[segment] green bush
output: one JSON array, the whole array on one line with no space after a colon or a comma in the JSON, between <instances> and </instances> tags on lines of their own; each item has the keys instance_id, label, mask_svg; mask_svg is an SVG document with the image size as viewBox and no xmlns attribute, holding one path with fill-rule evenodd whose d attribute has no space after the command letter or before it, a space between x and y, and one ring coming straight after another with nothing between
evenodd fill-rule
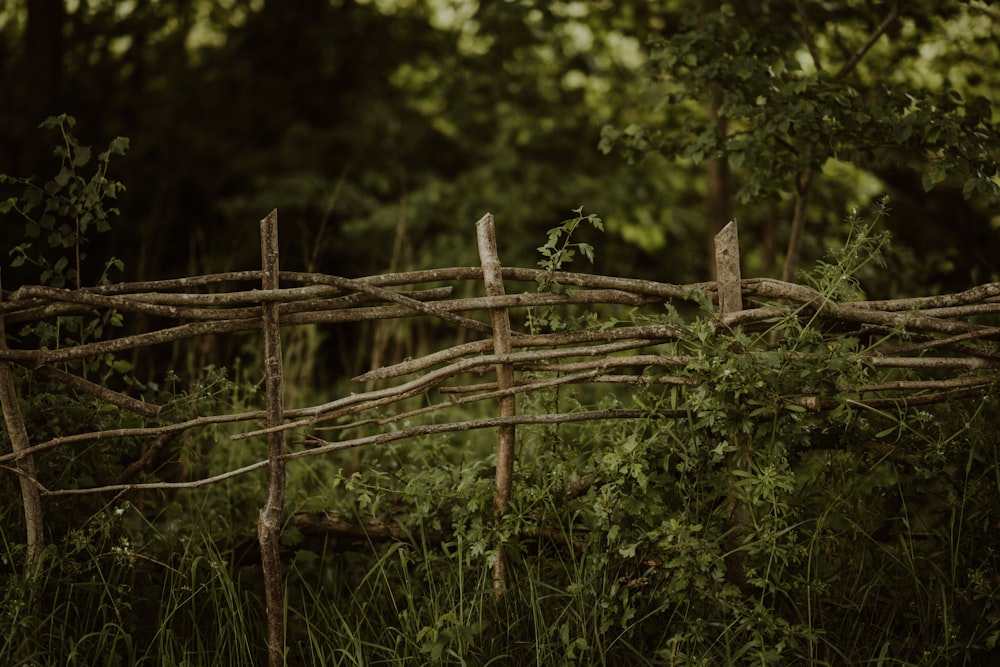
<instances>
[{"instance_id":1,"label":"green bush","mask_svg":"<svg viewBox=\"0 0 1000 667\"><path fill-rule=\"evenodd\" d=\"M290 527L284 532L288 664L361 665L379 664L702 665L982 664L995 654L1000 631L998 555L1000 468L994 438L1000 406L991 389L958 401L897 409L865 407L856 387L870 382L908 379L912 371L877 369L859 352L877 344L799 311L760 329L726 330L707 302L698 313L631 314L635 321L671 324L682 335L657 351L691 359L674 380L630 389L552 388L523 399L521 411L560 412L596 407L640 409L641 419L520 428L512 512L498 521L492 517L493 457L487 439L457 434L373 448L356 470L349 456L297 461L290 471L289 511L328 511L350 520L394 521L401 534L393 541L316 538ZM0 476L0 633L0 660L11 665L251 665L264 660L262 584L251 535L264 488L260 476L250 475L201 489L45 502L48 547L40 575L26 578L16 477ZM177 376L143 384L118 359L104 357L68 370L124 387L167 406L156 419L141 418L22 373L19 388L33 442L77 431L153 424L260 402L248 374L214 369L185 389ZM143 443L126 438L39 454L39 476L52 488L94 485L111 479L140 453ZM858 296L858 274L878 258L884 241L869 224L853 219L850 239L806 278L821 294L844 301ZM183 438L167 457L178 465L147 470L143 479L220 472L257 458L251 448L215 446L226 433L222 428ZM55 204L47 251L39 256L25 243L12 253L37 264L50 285L78 281L86 224L63 226L61 220L84 213ZM593 248L569 240L580 223L601 224L580 211L549 234L539 289L561 291L552 276L576 252L592 258ZM86 316L17 332L29 344L70 343L99 336L117 321L113 315ZM543 330L614 326L629 314L532 312L529 325ZM497 599L489 572L499 543L507 544L510 574L502 600ZM77 181L42 189L57 199L73 182L110 194L101 178ZM64 122L65 160L85 166ZM32 206L15 202L6 207L24 216L49 207L44 197ZM830 402L822 412L809 409L816 396ZM71 260L51 257L72 248Z\"/></svg>"}]
</instances>

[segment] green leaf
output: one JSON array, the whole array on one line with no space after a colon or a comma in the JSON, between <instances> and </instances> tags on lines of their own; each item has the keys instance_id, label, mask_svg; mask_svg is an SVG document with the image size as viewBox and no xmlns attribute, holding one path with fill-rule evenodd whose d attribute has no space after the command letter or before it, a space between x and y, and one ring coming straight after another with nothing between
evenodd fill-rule
<instances>
[{"instance_id":1,"label":"green leaf","mask_svg":"<svg viewBox=\"0 0 1000 667\"><path fill-rule=\"evenodd\" d=\"M128 137L117 136L109 143L108 152L119 155L124 155L130 146L130 141Z\"/></svg>"},{"instance_id":2,"label":"green leaf","mask_svg":"<svg viewBox=\"0 0 1000 667\"><path fill-rule=\"evenodd\" d=\"M83 167L89 162L92 154L92 149L88 146L79 146L77 149L72 161L73 167Z\"/></svg>"},{"instance_id":3,"label":"green leaf","mask_svg":"<svg viewBox=\"0 0 1000 667\"><path fill-rule=\"evenodd\" d=\"M60 126L64 120L70 118L64 115L53 116L49 116L40 123L38 127L41 129L52 129Z\"/></svg>"},{"instance_id":4,"label":"green leaf","mask_svg":"<svg viewBox=\"0 0 1000 667\"><path fill-rule=\"evenodd\" d=\"M963 197L968 200L976 191L978 187L979 183L979 179L975 177L971 177L966 180L963 185Z\"/></svg>"},{"instance_id":5,"label":"green leaf","mask_svg":"<svg viewBox=\"0 0 1000 667\"><path fill-rule=\"evenodd\" d=\"M294 546L300 543L304 540L304 535L297 527L290 527L283 530L278 541L284 546Z\"/></svg>"},{"instance_id":6,"label":"green leaf","mask_svg":"<svg viewBox=\"0 0 1000 667\"><path fill-rule=\"evenodd\" d=\"M114 371L121 374L125 374L131 371L133 367L131 363L125 360L120 359L115 361L112 365Z\"/></svg>"},{"instance_id":7,"label":"green leaf","mask_svg":"<svg viewBox=\"0 0 1000 667\"><path fill-rule=\"evenodd\" d=\"M69 182L72 176L71 171L67 167L63 166L57 175L53 178L53 182L60 188L65 187Z\"/></svg>"}]
</instances>

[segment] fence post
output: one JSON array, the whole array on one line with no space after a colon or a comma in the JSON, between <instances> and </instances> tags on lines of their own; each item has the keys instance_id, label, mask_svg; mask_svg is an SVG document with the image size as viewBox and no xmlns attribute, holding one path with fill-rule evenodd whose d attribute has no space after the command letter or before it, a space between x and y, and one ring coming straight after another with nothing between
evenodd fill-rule
<instances>
[{"instance_id":1,"label":"fence post","mask_svg":"<svg viewBox=\"0 0 1000 667\"><path fill-rule=\"evenodd\" d=\"M515 426L511 424L500 424L498 432L496 475L494 498L494 518L498 521L508 513L512 491L515 437ZM501 266L497 251L493 216L487 212L476 224L478 246L487 296L501 296L505 294L501 271ZM491 316L494 350L497 355L506 355L512 353L511 333L507 308L491 308ZM506 582L506 555L504 541L500 539L496 546L496 558L492 573L492 582L496 599L501 600ZM514 372L510 363L499 363L496 367L498 389L505 390L514 386ZM499 417L513 417L516 413L516 399L513 393L499 397Z\"/></svg>"},{"instance_id":2,"label":"fence post","mask_svg":"<svg viewBox=\"0 0 1000 667\"><path fill-rule=\"evenodd\" d=\"M737 449L730 454L728 463L729 475L726 482L728 501L727 505L729 528L725 556L728 582L736 585L743 591L746 587L746 573L745 560L742 548L742 539L749 524L749 514L747 506L739 497L735 483L737 470L748 470L750 463L750 445L743 436L731 444ZM739 242L737 221L732 220L714 237L720 314L724 315L743 309L742 298Z\"/></svg>"},{"instance_id":3,"label":"fence post","mask_svg":"<svg viewBox=\"0 0 1000 667\"><path fill-rule=\"evenodd\" d=\"M743 309L742 302L740 256L737 221L732 219L715 237L715 250L720 310L723 315Z\"/></svg>"},{"instance_id":4,"label":"fence post","mask_svg":"<svg viewBox=\"0 0 1000 667\"><path fill-rule=\"evenodd\" d=\"M44 527L40 492L37 483L36 469L33 457L29 454L16 459L16 468L18 473L25 519L27 553L25 575L32 579L38 573L44 542ZM7 360L0 360L0 400L5 425L15 454L29 448L30 443L17 395L10 364ZM0 311L0 351L7 350L4 316ZM0 282L0 300L2 300L2 282Z\"/></svg>"},{"instance_id":5,"label":"fence post","mask_svg":"<svg viewBox=\"0 0 1000 667\"><path fill-rule=\"evenodd\" d=\"M277 301L262 300L262 327L264 342L264 356L267 411L268 471L268 496L259 516L258 535L264 581L267 624L268 661L270 667L281 667L284 663L284 593L279 548L279 539L283 516L286 474L284 431L277 428L283 424L283 388L281 348ZM260 223L262 258L262 291L267 292L278 290L278 251L277 212L275 208Z\"/></svg>"}]
</instances>

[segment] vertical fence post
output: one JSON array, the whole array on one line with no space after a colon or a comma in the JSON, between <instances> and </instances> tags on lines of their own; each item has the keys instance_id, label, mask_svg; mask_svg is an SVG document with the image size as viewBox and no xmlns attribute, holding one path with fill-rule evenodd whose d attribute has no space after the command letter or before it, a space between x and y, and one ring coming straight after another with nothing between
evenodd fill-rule
<instances>
[{"instance_id":1,"label":"vertical fence post","mask_svg":"<svg viewBox=\"0 0 1000 667\"><path fill-rule=\"evenodd\" d=\"M37 478L34 458L29 454L16 459L16 466L19 478L26 529L27 556L26 560L25 575L32 579L37 574L44 543L44 529L40 491L36 483ZM9 362L0 359L0 400L4 420L13 451L16 454L29 448L30 442L18 400L12 372ZM4 316L0 311L0 350L7 350ZM0 300L2 300L2 283L0 283Z\"/></svg>"},{"instance_id":2,"label":"vertical fence post","mask_svg":"<svg viewBox=\"0 0 1000 667\"><path fill-rule=\"evenodd\" d=\"M508 513L511 499L514 458L515 428L514 424L500 424L498 434L496 477L494 499L494 518L498 521ZM501 272L501 266L497 251L493 216L487 212L476 224L478 246L487 296L501 296L505 293ZM499 355L511 354L512 350L509 316L507 308L492 308L491 313L492 333L495 353ZM506 558L505 545L501 539L496 546L496 560L493 567L492 580L495 596L498 600L502 599L506 581ZM499 363L496 368L498 389L502 390L514 387L514 372L510 363ZM511 394L499 398L499 416L512 418L516 413L516 397Z\"/></svg>"},{"instance_id":3,"label":"vertical fence post","mask_svg":"<svg viewBox=\"0 0 1000 667\"><path fill-rule=\"evenodd\" d=\"M740 255L737 221L731 220L715 237L716 268L719 290L720 313L724 314L742 310L742 301Z\"/></svg>"},{"instance_id":4,"label":"vertical fence post","mask_svg":"<svg viewBox=\"0 0 1000 667\"><path fill-rule=\"evenodd\" d=\"M268 667L284 666L284 592L279 551L279 539L283 516L286 470L284 432L276 428L283 423L283 387L281 349L277 302L264 300L262 304L262 326L264 341L264 356L267 411L267 425L270 430L267 435L269 464L268 495L259 517L258 533L265 590L267 625ZM278 253L277 212L275 208L260 222L262 257L262 288L265 293L278 290Z\"/></svg>"},{"instance_id":5,"label":"vertical fence post","mask_svg":"<svg viewBox=\"0 0 1000 667\"><path fill-rule=\"evenodd\" d=\"M747 504L740 498L735 483L737 470L747 470L750 464L750 445L744 436L731 444L737 448L730 455L728 465L730 474L726 482L728 505L729 537L727 541L726 567L729 582L744 590L746 586L745 558L742 549L742 539L749 524L749 514ZM742 298L739 240L737 222L733 219L714 237L720 314L726 314L743 309Z\"/></svg>"}]
</instances>

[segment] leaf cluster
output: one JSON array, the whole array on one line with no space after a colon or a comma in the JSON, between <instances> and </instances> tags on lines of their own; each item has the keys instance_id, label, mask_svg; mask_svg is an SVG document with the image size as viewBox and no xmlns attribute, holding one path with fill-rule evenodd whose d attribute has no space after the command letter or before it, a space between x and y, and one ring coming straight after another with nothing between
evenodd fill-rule
<instances>
[{"instance_id":1,"label":"leaf cluster","mask_svg":"<svg viewBox=\"0 0 1000 667\"><path fill-rule=\"evenodd\" d=\"M795 9L788 4L764 13L737 4L702 14L690 14L677 32L659 42L647 65L648 77L658 91L662 122L603 128L602 146L606 152L618 147L634 158L651 151L697 163L721 158L740 171L736 201L747 203L797 191L797 175L806 169L819 169L831 158L874 173L905 169L920 171L925 191L945 182L959 186L967 198L977 194L996 198L1000 192L996 162L1000 142L989 98L972 90L967 95L953 87L930 86L913 78L886 76L903 44L895 44L865 54L861 64L848 59L836 73L824 67L841 57L838 40L846 38L861 44L867 38L863 27L841 15L831 20L806 14L802 3L796 3L803 29L795 30ZM720 97L716 115L707 114L706 103L714 94ZM817 13L831 13L837 2ZM720 130L719 118L729 125Z\"/></svg>"},{"instance_id":2,"label":"leaf cluster","mask_svg":"<svg viewBox=\"0 0 1000 667\"><path fill-rule=\"evenodd\" d=\"M39 127L57 131L62 143L53 150L61 165L58 173L42 185L36 184L33 179L0 175L0 184L23 187L21 194L0 201L0 215L13 213L24 221L24 238L30 239L10 249L13 268L29 263L40 268L39 283L59 288L68 286L78 288L82 285L81 262L87 257L81 250L91 232L104 233L111 229L110 218L120 212L114 207L106 207L105 201L116 199L125 188L121 182L110 179L107 174L112 155L124 155L129 145L128 138L118 137L97 155L92 165L93 149L80 143L71 131L76 122L74 117L62 114L46 119ZM102 284L107 282L108 271L112 268L123 269L122 261L112 258L105 265L99 279ZM89 176L82 172L90 165L94 169ZM33 249L37 240L42 240L43 247ZM63 250L71 250L72 254L58 254Z\"/></svg>"}]
</instances>

